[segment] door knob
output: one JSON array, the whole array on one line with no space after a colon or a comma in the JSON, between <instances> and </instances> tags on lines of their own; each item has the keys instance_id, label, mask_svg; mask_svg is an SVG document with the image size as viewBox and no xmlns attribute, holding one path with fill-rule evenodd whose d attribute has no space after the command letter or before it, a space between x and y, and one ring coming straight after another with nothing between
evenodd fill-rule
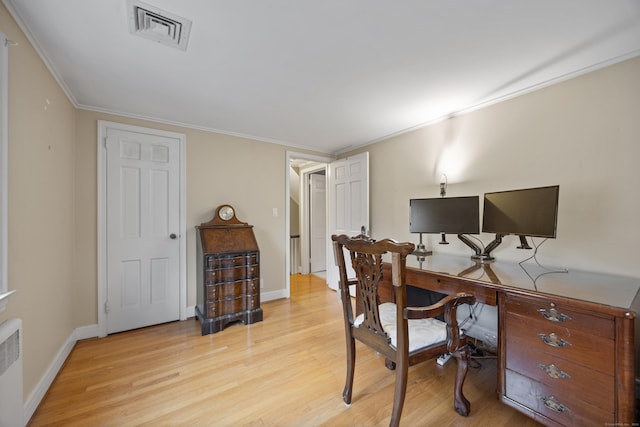
<instances>
[{"instance_id":1,"label":"door knob","mask_svg":"<svg viewBox=\"0 0 640 427\"><path fill-rule=\"evenodd\" d=\"M178 236L174 233L173 233L168 236L172 239L176 239L177 237Z\"/></svg>"}]
</instances>

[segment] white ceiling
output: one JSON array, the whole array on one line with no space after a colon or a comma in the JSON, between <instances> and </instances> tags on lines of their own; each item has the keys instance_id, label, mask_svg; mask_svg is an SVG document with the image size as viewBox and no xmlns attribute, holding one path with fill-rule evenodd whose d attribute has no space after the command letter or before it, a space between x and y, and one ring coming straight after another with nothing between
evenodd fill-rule
<instances>
[{"instance_id":1,"label":"white ceiling","mask_svg":"<svg viewBox=\"0 0 640 427\"><path fill-rule=\"evenodd\" d=\"M519 94L640 54L640 0L316 0L147 0L151 5L192 21L191 36L185 52L130 34L126 0L2 0L38 50L76 107L149 119L332 153L343 151L424 125L472 108Z\"/></svg>"}]
</instances>

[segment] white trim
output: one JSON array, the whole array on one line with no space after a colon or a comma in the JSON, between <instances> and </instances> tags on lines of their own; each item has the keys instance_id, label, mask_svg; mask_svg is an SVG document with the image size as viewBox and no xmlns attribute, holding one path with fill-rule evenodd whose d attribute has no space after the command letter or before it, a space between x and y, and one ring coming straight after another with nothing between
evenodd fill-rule
<instances>
[{"instance_id":1,"label":"white trim","mask_svg":"<svg viewBox=\"0 0 640 427\"><path fill-rule=\"evenodd\" d=\"M181 319L181 320L185 320L196 317L195 316L195 306L187 306L185 312L185 319Z\"/></svg>"},{"instance_id":2,"label":"white trim","mask_svg":"<svg viewBox=\"0 0 640 427\"><path fill-rule=\"evenodd\" d=\"M98 325L94 324L78 328L74 330L63 344L36 386L26 400L23 406L25 425L26 425L35 412L49 388L61 369L74 347L77 341L85 339L94 338L98 337Z\"/></svg>"},{"instance_id":3,"label":"white trim","mask_svg":"<svg viewBox=\"0 0 640 427\"><path fill-rule=\"evenodd\" d=\"M71 352L77 341L76 335L76 331L73 331L67 339L56 355L36 386L29 395L24 404L24 414L25 426L33 415L66 360Z\"/></svg>"},{"instance_id":4,"label":"white trim","mask_svg":"<svg viewBox=\"0 0 640 427\"><path fill-rule=\"evenodd\" d=\"M81 327L76 328L74 337L76 341L88 339L97 338L98 336L98 324L91 324L93 325L88 325Z\"/></svg>"},{"instance_id":5,"label":"white trim","mask_svg":"<svg viewBox=\"0 0 640 427\"><path fill-rule=\"evenodd\" d=\"M313 161L321 163L329 163L334 160L333 158L314 155L291 151L286 151L285 160L285 215L285 231L284 235L285 247L285 262L284 266L285 272L285 287L283 295L279 298L290 298L290 277L289 273L291 256L289 243L290 237L291 220L290 215L290 175L289 171L291 159L301 159ZM263 296L261 300L266 300Z\"/></svg>"},{"instance_id":6,"label":"white trim","mask_svg":"<svg viewBox=\"0 0 640 427\"><path fill-rule=\"evenodd\" d=\"M98 324L98 336L103 337L107 335L107 324L104 309L106 301L106 290L107 282L106 278L107 268L106 258L107 254L106 245L106 199L107 195L106 188L106 161L107 157L106 152L106 124L99 121L98 126L97 155L97 243L97 302Z\"/></svg>"},{"instance_id":7,"label":"white trim","mask_svg":"<svg viewBox=\"0 0 640 427\"><path fill-rule=\"evenodd\" d=\"M180 232L179 247L179 263L180 267L179 276L180 285L179 290L180 311L179 315L181 320L185 320L189 317L193 317L194 313L193 308L190 313L187 304L187 243L186 220L186 135L180 134L180 163L179 170L180 178L179 189L180 193L179 198L179 228Z\"/></svg>"},{"instance_id":8,"label":"white trim","mask_svg":"<svg viewBox=\"0 0 640 427\"><path fill-rule=\"evenodd\" d=\"M187 298L186 231L186 135L179 133L101 120L98 120L97 152L98 186L97 190L98 196L97 227L98 243L97 247L98 257L97 263L98 277L98 299L97 303L98 315L98 336L103 337L107 335L107 324L104 309L106 298L107 282L106 278L107 266L106 260L107 254L106 246L107 242L106 235L106 148L105 141L108 127L126 131L144 133L171 138L179 140L180 163L179 168L180 181L179 186L180 190L179 225L179 270L179 311L180 320L185 320L188 315Z\"/></svg>"},{"instance_id":9,"label":"white trim","mask_svg":"<svg viewBox=\"0 0 640 427\"><path fill-rule=\"evenodd\" d=\"M284 290L276 290L278 291L262 292L261 291L260 298L261 303L264 302L276 300L289 298L288 292ZM287 276L288 278L288 273Z\"/></svg>"}]
</instances>

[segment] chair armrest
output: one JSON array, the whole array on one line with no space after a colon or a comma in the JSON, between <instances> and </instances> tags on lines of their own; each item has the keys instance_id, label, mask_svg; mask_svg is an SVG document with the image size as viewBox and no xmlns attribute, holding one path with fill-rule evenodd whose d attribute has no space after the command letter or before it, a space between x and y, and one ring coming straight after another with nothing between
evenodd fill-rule
<instances>
[{"instance_id":1,"label":"chair armrest","mask_svg":"<svg viewBox=\"0 0 640 427\"><path fill-rule=\"evenodd\" d=\"M465 293L459 293L442 298L438 303L425 307L409 307L405 308L403 313L406 319L412 319L428 317L434 317L444 312L444 317L446 325L447 335L446 343L448 352L453 353L466 345L466 341L463 335L461 335L456 316L456 311L458 306L464 304L475 304L475 296Z\"/></svg>"},{"instance_id":2,"label":"chair armrest","mask_svg":"<svg viewBox=\"0 0 640 427\"><path fill-rule=\"evenodd\" d=\"M455 316L456 311L458 306L464 304L475 304L475 296L461 292L459 293L446 296L436 303L429 306L419 307L406 307L403 314L406 319L415 319L432 318L448 311L452 318L453 322L457 323ZM451 320L446 322L451 325Z\"/></svg>"},{"instance_id":3,"label":"chair armrest","mask_svg":"<svg viewBox=\"0 0 640 427\"><path fill-rule=\"evenodd\" d=\"M347 288L348 286L357 285L357 279L353 278L354 279L347 279L346 286L347 284Z\"/></svg>"}]
</instances>

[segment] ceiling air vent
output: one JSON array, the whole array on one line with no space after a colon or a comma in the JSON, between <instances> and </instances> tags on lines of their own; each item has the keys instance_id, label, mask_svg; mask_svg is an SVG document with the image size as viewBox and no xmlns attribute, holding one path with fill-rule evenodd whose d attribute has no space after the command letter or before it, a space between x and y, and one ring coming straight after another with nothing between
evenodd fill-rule
<instances>
[{"instance_id":1,"label":"ceiling air vent","mask_svg":"<svg viewBox=\"0 0 640 427\"><path fill-rule=\"evenodd\" d=\"M129 27L131 33L156 42L183 50L186 50L191 26L191 21L139 1L129 0Z\"/></svg>"}]
</instances>

